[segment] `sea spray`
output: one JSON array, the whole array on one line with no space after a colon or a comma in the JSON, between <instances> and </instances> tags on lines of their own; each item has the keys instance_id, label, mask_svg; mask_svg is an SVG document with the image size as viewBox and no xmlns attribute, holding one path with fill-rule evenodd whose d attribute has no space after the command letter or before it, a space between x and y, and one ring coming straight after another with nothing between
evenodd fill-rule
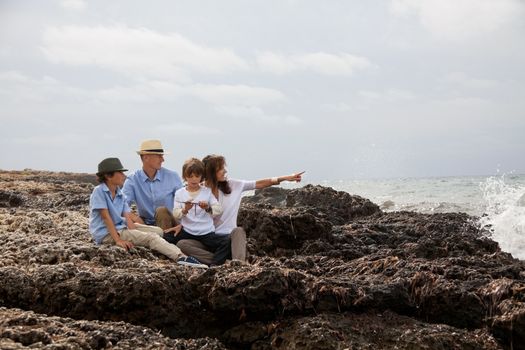
<instances>
[{"instance_id":1,"label":"sea spray","mask_svg":"<svg viewBox=\"0 0 525 350\"><path fill-rule=\"evenodd\" d=\"M481 225L487 225L491 228L492 238L500 244L502 250L511 253L514 257L525 260L525 185L516 183L510 184L507 175L502 176L490 177L480 184L480 188L485 202L485 214L480 219Z\"/></svg>"}]
</instances>

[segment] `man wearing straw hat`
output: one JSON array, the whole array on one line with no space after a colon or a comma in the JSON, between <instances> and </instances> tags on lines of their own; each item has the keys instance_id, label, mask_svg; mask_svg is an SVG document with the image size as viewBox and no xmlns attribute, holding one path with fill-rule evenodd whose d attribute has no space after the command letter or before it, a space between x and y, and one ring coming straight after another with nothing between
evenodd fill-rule
<instances>
[{"instance_id":1,"label":"man wearing straw hat","mask_svg":"<svg viewBox=\"0 0 525 350\"><path fill-rule=\"evenodd\" d=\"M127 198L128 204L136 203L138 215L133 217L134 221L142 224L159 226L164 230L173 229L177 224L173 216L174 196L175 192L183 186L180 176L177 172L161 167L164 160L164 155L169 153L164 151L162 144L159 140L143 140L137 153L140 157L142 162L142 169L138 170L129 176L123 186L123 192Z\"/></svg>"}]
</instances>

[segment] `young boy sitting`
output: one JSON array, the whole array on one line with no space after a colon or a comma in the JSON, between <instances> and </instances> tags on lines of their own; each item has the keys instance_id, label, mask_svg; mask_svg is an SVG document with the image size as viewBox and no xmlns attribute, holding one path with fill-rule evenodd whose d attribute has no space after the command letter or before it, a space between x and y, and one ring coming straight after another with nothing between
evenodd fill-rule
<instances>
[{"instance_id":1,"label":"young boy sitting","mask_svg":"<svg viewBox=\"0 0 525 350\"><path fill-rule=\"evenodd\" d=\"M125 170L118 158L107 158L99 163L97 175L100 184L95 187L90 197L90 209L89 228L96 244L115 244L127 250L131 249L135 245L148 247L165 255L180 264L195 267L208 268L196 259L190 256L185 256L180 249L161 238L162 229L157 227L135 224L130 218L131 213L121 189L126 178L124 174Z\"/></svg>"},{"instance_id":2,"label":"young boy sitting","mask_svg":"<svg viewBox=\"0 0 525 350\"><path fill-rule=\"evenodd\" d=\"M184 163L182 170L182 176L187 185L176 191L174 201L174 207L173 214L176 219L181 221L182 229L178 234L167 233L163 237L171 243L175 244L179 241L185 239L191 239L199 241L210 250L214 254L211 265L219 265L224 263L226 259L231 256L230 239L228 236L214 234L215 229L213 221L213 217L221 214L222 210L217 200L209 188L202 186L201 183L204 173L204 164L199 159L191 158Z\"/></svg>"}]
</instances>

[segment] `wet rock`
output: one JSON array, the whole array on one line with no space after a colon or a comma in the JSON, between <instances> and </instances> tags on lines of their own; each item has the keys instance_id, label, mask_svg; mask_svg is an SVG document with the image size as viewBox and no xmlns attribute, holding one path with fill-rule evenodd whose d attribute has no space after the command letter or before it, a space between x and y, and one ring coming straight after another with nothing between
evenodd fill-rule
<instances>
[{"instance_id":1,"label":"wet rock","mask_svg":"<svg viewBox=\"0 0 525 350\"><path fill-rule=\"evenodd\" d=\"M21 206L24 200L22 196L18 194L8 191L0 190L0 207L16 207Z\"/></svg>"},{"instance_id":2,"label":"wet rock","mask_svg":"<svg viewBox=\"0 0 525 350\"><path fill-rule=\"evenodd\" d=\"M525 348L525 283L517 283L514 281L506 278L493 281L483 289L482 294L485 302L489 307L489 317L492 331L495 337L503 343L507 348L514 349L521 349Z\"/></svg>"},{"instance_id":3,"label":"wet rock","mask_svg":"<svg viewBox=\"0 0 525 350\"><path fill-rule=\"evenodd\" d=\"M232 328L225 332L224 337L227 343L245 347L264 339L268 339L268 336L271 329L268 325L262 322L246 322Z\"/></svg>"},{"instance_id":4,"label":"wet rock","mask_svg":"<svg viewBox=\"0 0 525 350\"><path fill-rule=\"evenodd\" d=\"M131 347L134 343L153 348L173 348L292 349L296 348L423 349L428 348L519 349L523 342L525 263L500 250L498 244L490 239L486 228L480 228L475 218L462 214L419 214L411 212L384 213L366 199L318 186L307 186L295 190L272 189L256 192L255 198L244 199L238 220L247 233L250 264L232 262L205 271L183 267L146 248L137 247L130 253L115 246L95 246L88 231L88 201L93 185L91 176L28 171L16 173L0 171L0 199L6 204L0 207L0 306L36 311L20 329L0 319L0 348L76 348ZM9 205L9 196L22 199L16 206ZM121 335L125 329L132 335L128 343ZM145 330L143 339L135 329ZM65 322L53 316L69 317Z\"/></svg>"},{"instance_id":5,"label":"wet rock","mask_svg":"<svg viewBox=\"0 0 525 350\"><path fill-rule=\"evenodd\" d=\"M246 205L239 211L238 224L247 230L250 243L250 251L258 255L262 255L271 254L272 256L289 255L302 247L305 242L319 239L323 240L330 239L332 225L327 221L317 218L308 211L294 208L288 208L280 210L257 208L259 207Z\"/></svg>"},{"instance_id":6,"label":"wet rock","mask_svg":"<svg viewBox=\"0 0 525 350\"><path fill-rule=\"evenodd\" d=\"M341 191L336 191L332 188L328 188L321 186L307 185L299 189L289 190L276 187L271 187L255 191L255 195L243 198L243 204L249 204L254 205L260 208L293 208L300 207L308 211L315 216L323 219L335 225L339 225L348 223L359 217L364 217L381 212L378 206L367 199Z\"/></svg>"},{"instance_id":7,"label":"wet rock","mask_svg":"<svg viewBox=\"0 0 525 350\"><path fill-rule=\"evenodd\" d=\"M242 198L242 204L253 204L262 206L277 207L284 208L286 205L286 200L290 190L278 187L267 187L269 188L255 190L254 196L246 196Z\"/></svg>"},{"instance_id":8,"label":"wet rock","mask_svg":"<svg viewBox=\"0 0 525 350\"><path fill-rule=\"evenodd\" d=\"M214 268L200 275L193 276L190 281L194 288L195 296L200 296L200 304L212 312L214 317L222 322L255 321L268 321L285 314L299 313L312 308L310 301L305 298L307 291L307 282L312 279L303 273L293 270L276 267L242 266L235 266L231 265L220 269Z\"/></svg>"},{"instance_id":9,"label":"wet rock","mask_svg":"<svg viewBox=\"0 0 525 350\"><path fill-rule=\"evenodd\" d=\"M367 199L355 195L351 195L346 192L338 191L318 185L306 185L305 187L298 189L291 190L286 197L287 207L306 206L313 207L324 214L333 224L343 224L348 223L359 217L365 217L380 212L379 207Z\"/></svg>"},{"instance_id":10,"label":"wet rock","mask_svg":"<svg viewBox=\"0 0 525 350\"><path fill-rule=\"evenodd\" d=\"M383 313L345 314L333 314L329 313L315 316L283 321L278 324L271 337L271 347L277 349L309 349L313 350L332 349L401 349L500 349L499 345L486 330L479 330L472 332L444 325L423 323L407 317L399 316L390 312Z\"/></svg>"},{"instance_id":11,"label":"wet rock","mask_svg":"<svg viewBox=\"0 0 525 350\"><path fill-rule=\"evenodd\" d=\"M9 207L32 208L38 208L42 210L58 211L63 210L85 210L89 202L89 196L96 182L95 175L42 172L28 170L20 172L0 172L0 182L2 185L2 190L0 190L0 207Z\"/></svg>"},{"instance_id":12,"label":"wet rock","mask_svg":"<svg viewBox=\"0 0 525 350\"><path fill-rule=\"evenodd\" d=\"M74 320L69 318L51 317L29 311L0 307L0 349L103 349L107 348L116 349L201 349L219 350L226 349L218 340L206 338L192 339L172 339L165 337L150 329L121 322L107 322Z\"/></svg>"}]
</instances>

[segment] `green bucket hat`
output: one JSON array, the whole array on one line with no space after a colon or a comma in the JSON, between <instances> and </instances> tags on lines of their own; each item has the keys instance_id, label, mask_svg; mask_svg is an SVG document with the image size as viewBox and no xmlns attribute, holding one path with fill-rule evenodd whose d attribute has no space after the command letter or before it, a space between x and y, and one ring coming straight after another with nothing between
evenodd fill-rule
<instances>
[{"instance_id":1,"label":"green bucket hat","mask_svg":"<svg viewBox=\"0 0 525 350\"><path fill-rule=\"evenodd\" d=\"M122 171L127 171L129 170L124 168L121 162L118 158L107 158L103 160L98 164L98 170L97 175L100 175L113 172Z\"/></svg>"}]
</instances>

